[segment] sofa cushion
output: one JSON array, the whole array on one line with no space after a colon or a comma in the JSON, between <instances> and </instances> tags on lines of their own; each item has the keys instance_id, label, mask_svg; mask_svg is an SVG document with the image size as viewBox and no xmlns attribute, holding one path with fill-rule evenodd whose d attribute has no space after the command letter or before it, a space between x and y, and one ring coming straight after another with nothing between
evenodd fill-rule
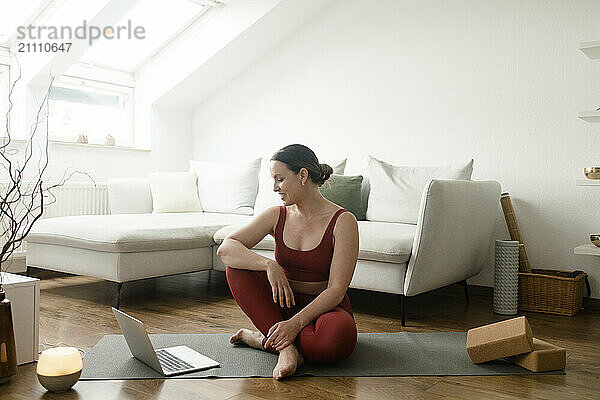
<instances>
[{"instance_id":1,"label":"sofa cushion","mask_svg":"<svg viewBox=\"0 0 600 400\"><path fill-rule=\"evenodd\" d=\"M153 207L150 183L150 179L146 178L116 178L108 181L108 190L110 214L129 214L152 213Z\"/></svg>"},{"instance_id":2,"label":"sofa cushion","mask_svg":"<svg viewBox=\"0 0 600 400\"><path fill-rule=\"evenodd\" d=\"M54 244L110 252L137 252L199 248L214 245L213 237L214 233L225 225L242 223L252 217L232 214L202 213L170 213L168 214L134 214L74 216L44 219L37 221L26 239L28 242Z\"/></svg>"},{"instance_id":3,"label":"sofa cushion","mask_svg":"<svg viewBox=\"0 0 600 400\"><path fill-rule=\"evenodd\" d=\"M196 185L196 174L193 172L158 172L150 174L150 186L152 195L153 209L153 213L190 212L199 212L203 211L198 197Z\"/></svg>"},{"instance_id":4,"label":"sofa cushion","mask_svg":"<svg viewBox=\"0 0 600 400\"><path fill-rule=\"evenodd\" d=\"M189 160L189 169L197 174L197 189L203 211L208 212L252 215L258 189L258 175L261 165L261 158L249 161L221 162L201 161Z\"/></svg>"},{"instance_id":5,"label":"sofa cushion","mask_svg":"<svg viewBox=\"0 0 600 400\"><path fill-rule=\"evenodd\" d=\"M368 166L368 174L370 182L370 190L366 215L367 220L374 221L392 222L416 224L424 188L433 179L470 180L473 168L473 159L469 160L466 164L462 164L445 167L413 167L397 166L386 163L370 156Z\"/></svg>"},{"instance_id":6,"label":"sofa cushion","mask_svg":"<svg viewBox=\"0 0 600 400\"><path fill-rule=\"evenodd\" d=\"M417 226L410 224L393 223L370 221L358 221L359 235L359 259L395 263L404 263L409 260L411 253Z\"/></svg>"},{"instance_id":7,"label":"sofa cushion","mask_svg":"<svg viewBox=\"0 0 600 400\"><path fill-rule=\"evenodd\" d=\"M333 174L330 177L319 189L323 197L353 213L357 220L365 220L365 210L362 206L361 195L361 190L363 178L361 175L355 176L349 176Z\"/></svg>"},{"instance_id":8,"label":"sofa cushion","mask_svg":"<svg viewBox=\"0 0 600 400\"><path fill-rule=\"evenodd\" d=\"M416 231L416 226L411 224L388 223L384 222L366 221L358 221L359 233L359 253L358 258L362 260L367 260L401 264L409 260ZM237 230L242 224L226 226L216 231L214 238L215 244L221 244L226 237ZM263 250L274 250L275 246L274 238L270 235L268 235L252 249Z\"/></svg>"}]
</instances>

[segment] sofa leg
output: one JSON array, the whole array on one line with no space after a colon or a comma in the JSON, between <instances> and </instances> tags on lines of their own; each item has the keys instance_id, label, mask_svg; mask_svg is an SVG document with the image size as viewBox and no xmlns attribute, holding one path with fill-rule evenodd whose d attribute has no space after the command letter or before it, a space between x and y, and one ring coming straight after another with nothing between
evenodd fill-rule
<instances>
[{"instance_id":1,"label":"sofa leg","mask_svg":"<svg viewBox=\"0 0 600 400\"><path fill-rule=\"evenodd\" d=\"M467 281L465 280L458 282L460 285L464 287L464 289L466 301L468 303L470 300L468 288Z\"/></svg>"},{"instance_id":2,"label":"sofa leg","mask_svg":"<svg viewBox=\"0 0 600 400\"><path fill-rule=\"evenodd\" d=\"M211 271L213 270L208 270L207 285L206 293L207 295L210 291L211 279Z\"/></svg>"},{"instance_id":3,"label":"sofa leg","mask_svg":"<svg viewBox=\"0 0 600 400\"><path fill-rule=\"evenodd\" d=\"M398 294L400 304L401 318L401 326L404 327L405 325L405 307L406 299L404 295L400 294L399 296Z\"/></svg>"},{"instance_id":4,"label":"sofa leg","mask_svg":"<svg viewBox=\"0 0 600 400\"><path fill-rule=\"evenodd\" d=\"M123 284L124 283L119 282L117 283L116 302L116 309L120 309L121 297L121 291Z\"/></svg>"}]
</instances>

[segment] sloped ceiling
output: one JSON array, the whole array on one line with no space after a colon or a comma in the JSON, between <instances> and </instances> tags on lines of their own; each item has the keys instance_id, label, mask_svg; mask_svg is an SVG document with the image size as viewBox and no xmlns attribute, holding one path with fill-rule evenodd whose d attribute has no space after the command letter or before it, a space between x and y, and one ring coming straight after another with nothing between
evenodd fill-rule
<instances>
[{"instance_id":1,"label":"sloped ceiling","mask_svg":"<svg viewBox=\"0 0 600 400\"><path fill-rule=\"evenodd\" d=\"M254 63L271 49L331 4L334 0L283 0L262 17L240 34L226 46L163 94L154 104L158 106L188 109L192 110Z\"/></svg>"}]
</instances>

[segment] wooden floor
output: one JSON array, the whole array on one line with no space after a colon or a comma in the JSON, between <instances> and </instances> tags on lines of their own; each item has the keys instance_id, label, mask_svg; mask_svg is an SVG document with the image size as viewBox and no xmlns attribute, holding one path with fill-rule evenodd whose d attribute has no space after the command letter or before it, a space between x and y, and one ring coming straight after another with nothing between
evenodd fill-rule
<instances>
[{"instance_id":1,"label":"wooden floor","mask_svg":"<svg viewBox=\"0 0 600 400\"><path fill-rule=\"evenodd\" d=\"M598 311L584 310L573 318L532 313L526 314L537 337L567 348L567 375L428 377L298 377L279 382L269 378L227 379L130 380L124 381L78 382L70 392L60 395L46 393L37 381L34 363L19 367L19 373L7 384L0 387L0 399L188 399L293 399L297 398L326 399L358 398L363 399L486 399L491 398L514 399L530 398L549 399L600 399L600 315ZM208 286L208 272L203 272L124 284L122 309L142 319L151 333L233 333L238 327L254 328L230 295L223 273L213 271ZM61 343L89 350L103 335L121 333L110 309L116 284L95 279L38 271L33 275L41 278L40 342ZM401 328L397 296L350 289L349 295L354 309L359 332L436 331L465 331L469 328L507 318L492 313L488 294L472 295L468 305L464 300L462 287L456 285L407 299L407 327Z\"/></svg>"}]
</instances>

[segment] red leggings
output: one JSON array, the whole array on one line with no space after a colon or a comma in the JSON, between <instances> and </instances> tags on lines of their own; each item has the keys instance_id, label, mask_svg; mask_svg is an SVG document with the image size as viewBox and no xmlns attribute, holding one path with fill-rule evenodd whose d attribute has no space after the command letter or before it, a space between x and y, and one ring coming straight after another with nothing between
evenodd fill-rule
<instances>
[{"instance_id":1,"label":"red leggings","mask_svg":"<svg viewBox=\"0 0 600 400\"><path fill-rule=\"evenodd\" d=\"M331 310L319 316L313 321L302 329L294 342L297 348L307 362L333 362L347 358L352 352L356 344L357 336L356 326L347 293L342 302ZM266 337L271 326L280 321L289 319L313 300L317 296L298 293L294 293L295 305L290 308L282 307L273 302L272 291L265 272L239 269L227 267L226 272L227 280L233 296L243 311L251 320L257 329ZM266 350L273 353L279 353L270 345Z\"/></svg>"}]
</instances>

